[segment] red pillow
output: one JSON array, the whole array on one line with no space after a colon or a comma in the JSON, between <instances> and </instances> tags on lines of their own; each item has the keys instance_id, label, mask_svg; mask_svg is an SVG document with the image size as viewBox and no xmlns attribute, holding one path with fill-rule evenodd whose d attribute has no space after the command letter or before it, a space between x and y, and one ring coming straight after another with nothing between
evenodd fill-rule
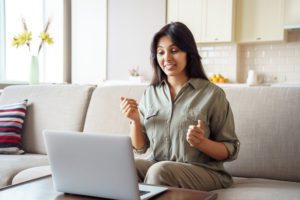
<instances>
[{"instance_id":1,"label":"red pillow","mask_svg":"<svg viewBox=\"0 0 300 200\"><path fill-rule=\"evenodd\" d=\"M22 128L23 126L26 113L27 100L24 100L19 102L10 104L2 105L0 105L0 154L21 154L25 152L22 150L21 139Z\"/></svg>"}]
</instances>

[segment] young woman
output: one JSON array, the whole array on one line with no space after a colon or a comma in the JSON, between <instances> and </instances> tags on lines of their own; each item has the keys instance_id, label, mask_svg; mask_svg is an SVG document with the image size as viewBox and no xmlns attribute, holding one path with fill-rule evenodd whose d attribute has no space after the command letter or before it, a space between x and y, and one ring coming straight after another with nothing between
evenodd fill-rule
<instances>
[{"instance_id":1,"label":"young woman","mask_svg":"<svg viewBox=\"0 0 300 200\"><path fill-rule=\"evenodd\" d=\"M236 159L239 147L239 142L235 132L233 115L230 106L222 89L208 81L204 71L194 38L190 30L183 24L178 22L168 24L155 34L151 46L151 62L154 72L151 84L145 91L138 106L136 100L123 97L121 99L121 111L130 121L132 145L137 152L143 153L150 147L152 157L148 160L137 159L136 164L139 180L149 184L156 184L200 190L211 190L228 187L232 184L232 178L224 169L223 162Z\"/></svg>"}]
</instances>

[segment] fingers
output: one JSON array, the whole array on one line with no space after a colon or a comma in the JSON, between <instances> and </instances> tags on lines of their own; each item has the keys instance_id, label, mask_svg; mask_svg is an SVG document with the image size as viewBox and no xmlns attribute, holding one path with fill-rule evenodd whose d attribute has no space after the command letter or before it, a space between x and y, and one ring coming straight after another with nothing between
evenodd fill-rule
<instances>
[{"instance_id":1,"label":"fingers","mask_svg":"<svg viewBox=\"0 0 300 200\"><path fill-rule=\"evenodd\" d=\"M187 132L186 138L189 140L191 139L192 140L201 140L204 136L204 131L200 130L202 129L196 128L189 128Z\"/></svg>"},{"instance_id":2,"label":"fingers","mask_svg":"<svg viewBox=\"0 0 300 200\"><path fill-rule=\"evenodd\" d=\"M129 104L125 106L125 107L121 109L122 113L124 113L127 117L128 115L131 111L135 111L139 109L138 108L137 105L133 105Z\"/></svg>"},{"instance_id":3,"label":"fingers","mask_svg":"<svg viewBox=\"0 0 300 200\"><path fill-rule=\"evenodd\" d=\"M186 139L189 143L191 146L195 146L195 144L199 144L200 142L200 138L199 138L196 136L200 134L198 134L188 133L186 137Z\"/></svg>"},{"instance_id":4,"label":"fingers","mask_svg":"<svg viewBox=\"0 0 300 200\"><path fill-rule=\"evenodd\" d=\"M205 137L204 130L205 130L205 126L204 121L198 120L198 121L197 125L190 125L188 128L187 134L186 137L187 142L192 146L196 146L200 143L202 142Z\"/></svg>"},{"instance_id":5,"label":"fingers","mask_svg":"<svg viewBox=\"0 0 300 200\"><path fill-rule=\"evenodd\" d=\"M125 97L121 97L120 109L123 114L128 118L135 121L139 121L139 117L138 106L137 102L133 99L130 99Z\"/></svg>"},{"instance_id":6,"label":"fingers","mask_svg":"<svg viewBox=\"0 0 300 200\"><path fill-rule=\"evenodd\" d=\"M200 120L198 120L197 128L198 127L204 129L205 126L204 121Z\"/></svg>"},{"instance_id":7,"label":"fingers","mask_svg":"<svg viewBox=\"0 0 300 200\"><path fill-rule=\"evenodd\" d=\"M121 102L120 106L121 110L123 110L127 108L129 106L133 108L137 108L138 106L137 102L133 99L125 98L126 97L121 97Z\"/></svg>"},{"instance_id":8,"label":"fingers","mask_svg":"<svg viewBox=\"0 0 300 200\"><path fill-rule=\"evenodd\" d=\"M127 117L129 117L131 113L135 112L137 109L129 107L127 109L123 110L122 109L123 114Z\"/></svg>"},{"instance_id":9,"label":"fingers","mask_svg":"<svg viewBox=\"0 0 300 200\"><path fill-rule=\"evenodd\" d=\"M196 132L204 132L204 130L205 126L203 121L199 120L198 121L197 125L190 125L188 128L188 130L191 130L192 132L192 130Z\"/></svg>"}]
</instances>

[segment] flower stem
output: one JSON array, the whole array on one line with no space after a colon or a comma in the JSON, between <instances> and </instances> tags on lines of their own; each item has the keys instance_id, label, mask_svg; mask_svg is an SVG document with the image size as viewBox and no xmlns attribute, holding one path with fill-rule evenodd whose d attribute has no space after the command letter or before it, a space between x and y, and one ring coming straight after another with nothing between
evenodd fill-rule
<instances>
[{"instance_id":1,"label":"flower stem","mask_svg":"<svg viewBox=\"0 0 300 200\"><path fill-rule=\"evenodd\" d=\"M28 30L26 22L24 17L22 17L22 22L24 31L27 32L28 32ZM30 51L30 44L28 41L26 44L28 47L29 49L29 53Z\"/></svg>"},{"instance_id":2,"label":"flower stem","mask_svg":"<svg viewBox=\"0 0 300 200\"><path fill-rule=\"evenodd\" d=\"M49 19L47 22L46 26L45 27L44 32L46 33L50 24L51 20ZM43 44L43 40L41 40L38 50L37 56L38 55L39 55L40 52Z\"/></svg>"}]
</instances>

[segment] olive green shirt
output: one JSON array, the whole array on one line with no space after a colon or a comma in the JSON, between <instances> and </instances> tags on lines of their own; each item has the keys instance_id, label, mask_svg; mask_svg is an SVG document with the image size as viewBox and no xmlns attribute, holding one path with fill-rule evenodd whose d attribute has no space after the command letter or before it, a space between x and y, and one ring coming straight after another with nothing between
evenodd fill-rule
<instances>
[{"instance_id":1,"label":"olive green shirt","mask_svg":"<svg viewBox=\"0 0 300 200\"><path fill-rule=\"evenodd\" d=\"M153 161L161 161L166 160L194 164L209 168L218 173L222 182L224 187L228 186L232 183L231 176L225 170L223 166L223 161L218 161L208 156L196 148L191 146L186 140L186 136L189 125L197 125L198 120L204 121L205 127L205 137L218 142L222 142L227 148L229 155L227 161L236 159L239 149L239 142L235 133L234 118L228 101L223 90L214 84L206 80L200 79L190 79L182 88L178 93L174 100L172 101L169 87L166 81L162 81L158 86L151 86L147 87L139 104L139 109L141 116L141 121L147 140L147 145L139 152L143 152L150 147Z\"/></svg>"}]
</instances>

